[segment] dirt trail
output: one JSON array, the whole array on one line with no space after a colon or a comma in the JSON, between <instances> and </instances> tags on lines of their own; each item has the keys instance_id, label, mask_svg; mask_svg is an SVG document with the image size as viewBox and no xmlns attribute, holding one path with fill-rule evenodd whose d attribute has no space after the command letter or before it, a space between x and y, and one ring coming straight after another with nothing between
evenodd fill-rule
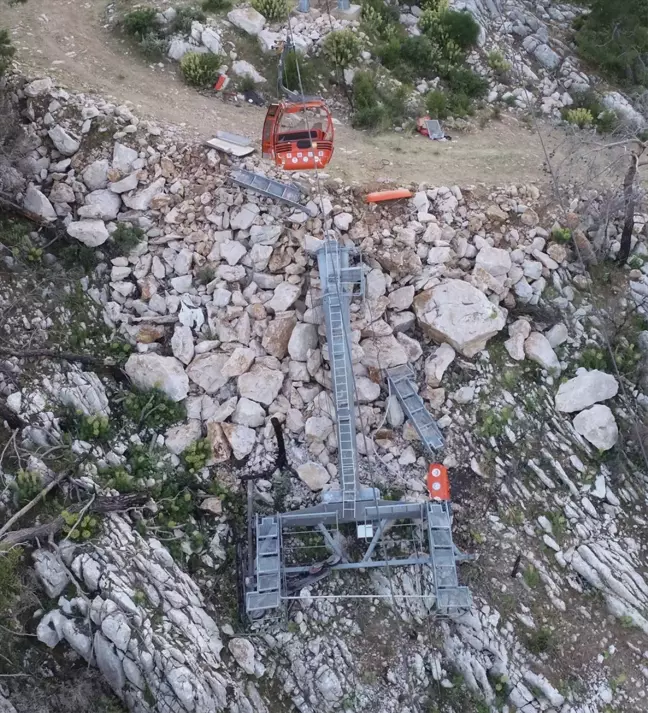
<instances>
[{"instance_id":1,"label":"dirt trail","mask_svg":"<svg viewBox=\"0 0 648 713\"><path fill-rule=\"evenodd\" d=\"M0 5L0 26L10 27L20 64L33 72L54 76L70 89L97 93L119 103L132 102L139 116L183 126L204 139L218 129L234 131L259 141L265 111L256 107L227 104L217 98L205 97L183 84L171 66L150 67L107 27L105 17L106 0L30 0L23 5ZM529 181L545 183L542 151L538 138L513 118L507 116L503 122L492 122L483 130L455 136L455 141L439 144L421 138L392 133L372 137L343 125L336 128L336 152L328 174L353 182L368 183L386 179L397 183L426 182L433 184L498 184ZM546 127L546 137L550 146L556 143L558 134Z\"/></svg>"}]
</instances>

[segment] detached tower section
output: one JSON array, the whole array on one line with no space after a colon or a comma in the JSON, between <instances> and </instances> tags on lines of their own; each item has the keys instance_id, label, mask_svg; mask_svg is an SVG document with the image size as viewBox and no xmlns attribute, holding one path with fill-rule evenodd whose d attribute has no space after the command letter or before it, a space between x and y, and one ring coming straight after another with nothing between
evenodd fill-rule
<instances>
[{"instance_id":1,"label":"detached tower section","mask_svg":"<svg viewBox=\"0 0 648 713\"><path fill-rule=\"evenodd\" d=\"M247 614L253 618L280 607L285 600L298 598L301 589L318 581L334 570L386 568L405 566L419 570L419 596L434 598L437 612L445 616L471 607L472 600L469 590L458 583L457 560L467 559L453 545L447 472L443 466L430 466L428 481L431 498L426 502L384 500L377 488L360 486L356 436L356 391L353 371L349 305L354 296L364 296L364 271L355 249L342 246L335 240L327 238L317 254L337 428L339 489L325 492L319 505L290 512L255 516L249 511L249 543L255 552L248 552L248 571L245 580ZM412 371L407 367L389 371L386 375L406 414L419 433L424 446L432 455L443 446L443 436L417 393ZM345 548L345 539L356 539L351 548ZM424 572L432 573L432 589ZM354 597L354 591L341 596Z\"/></svg>"}]
</instances>

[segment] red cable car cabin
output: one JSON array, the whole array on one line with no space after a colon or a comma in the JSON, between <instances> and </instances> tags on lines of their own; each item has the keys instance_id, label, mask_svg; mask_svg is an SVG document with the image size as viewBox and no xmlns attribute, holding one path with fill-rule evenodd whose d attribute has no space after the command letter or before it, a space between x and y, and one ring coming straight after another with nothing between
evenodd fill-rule
<instances>
[{"instance_id":1,"label":"red cable car cabin","mask_svg":"<svg viewBox=\"0 0 648 713\"><path fill-rule=\"evenodd\" d=\"M334 129L331 115L323 100L314 98L299 102L283 102L270 105L264 123L262 141L262 150L263 156L274 160L276 165L288 170L309 170L326 166L332 158Z\"/></svg>"}]
</instances>

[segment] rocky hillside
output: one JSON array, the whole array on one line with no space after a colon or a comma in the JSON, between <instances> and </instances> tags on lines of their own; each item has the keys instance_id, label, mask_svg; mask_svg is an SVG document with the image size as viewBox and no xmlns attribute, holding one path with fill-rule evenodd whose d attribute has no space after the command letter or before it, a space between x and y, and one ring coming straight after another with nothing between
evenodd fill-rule
<instances>
[{"instance_id":1,"label":"rocky hillside","mask_svg":"<svg viewBox=\"0 0 648 713\"><path fill-rule=\"evenodd\" d=\"M300 211L237 187L228 180L231 162L213 150L185 141L179 129L140 121L127 106L68 92L42 78L10 85L10 99L25 121L25 152L13 181L13 200L34 218L28 225L7 211L2 218L0 385L2 416L2 575L9 584L0 605L12 631L36 635L35 651L97 667L118 699L131 711L537 711L644 711L648 591L643 512L646 465L644 431L646 340L642 302L648 286L643 213L636 212L630 267L617 267L607 259L618 252L620 226L606 218L598 196L572 197L571 214L562 215L537 186L416 186L412 200L376 209L339 181L325 179L321 201L311 178L297 175L306 197ZM456 541L478 558L461 569L475 599L474 609L446 622L434 618L431 598L398 598L416 592L415 574L404 571L333 578L303 591L284 619L243 628L237 614L236 545L246 518L240 475L263 473L253 488L258 507L289 509L318 501L321 493L339 485L327 346L322 323L319 277L313 255L327 232L361 249L367 294L352 305L353 358L358 390L358 440L362 482L398 499L425 500L426 457L382 375L383 368L412 364L422 395L448 440L442 459L451 472ZM32 654L12 644L3 653L3 687L19 713L31 709L22 685ZM277 444L271 418L282 424L289 467L276 471ZM38 604L18 606L33 567ZM275 176L269 165L254 158L239 165ZM346 600L320 598L354 590L370 598Z\"/></svg>"}]
</instances>

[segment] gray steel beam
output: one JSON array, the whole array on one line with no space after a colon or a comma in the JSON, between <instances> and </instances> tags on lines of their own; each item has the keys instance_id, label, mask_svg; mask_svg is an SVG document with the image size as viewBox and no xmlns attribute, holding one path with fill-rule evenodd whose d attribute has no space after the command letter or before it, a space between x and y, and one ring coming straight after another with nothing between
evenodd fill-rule
<instances>
[{"instance_id":1,"label":"gray steel beam","mask_svg":"<svg viewBox=\"0 0 648 713\"><path fill-rule=\"evenodd\" d=\"M374 551L388 523L388 521L384 519L380 521L368 548L362 560L364 562L370 561Z\"/></svg>"},{"instance_id":2,"label":"gray steel beam","mask_svg":"<svg viewBox=\"0 0 648 713\"><path fill-rule=\"evenodd\" d=\"M330 567L331 570L346 570L384 567L409 566L418 565L431 565L431 560L429 555L427 556L422 556L399 559L377 560L342 563L337 564ZM306 573L311 571L312 566L291 566L283 568L284 574Z\"/></svg>"},{"instance_id":3,"label":"gray steel beam","mask_svg":"<svg viewBox=\"0 0 648 713\"><path fill-rule=\"evenodd\" d=\"M316 528L323 536L325 541L329 546L333 552L339 556L343 562L347 562L348 560L345 556L340 548L331 535L326 527L323 523L317 523Z\"/></svg>"}]
</instances>

